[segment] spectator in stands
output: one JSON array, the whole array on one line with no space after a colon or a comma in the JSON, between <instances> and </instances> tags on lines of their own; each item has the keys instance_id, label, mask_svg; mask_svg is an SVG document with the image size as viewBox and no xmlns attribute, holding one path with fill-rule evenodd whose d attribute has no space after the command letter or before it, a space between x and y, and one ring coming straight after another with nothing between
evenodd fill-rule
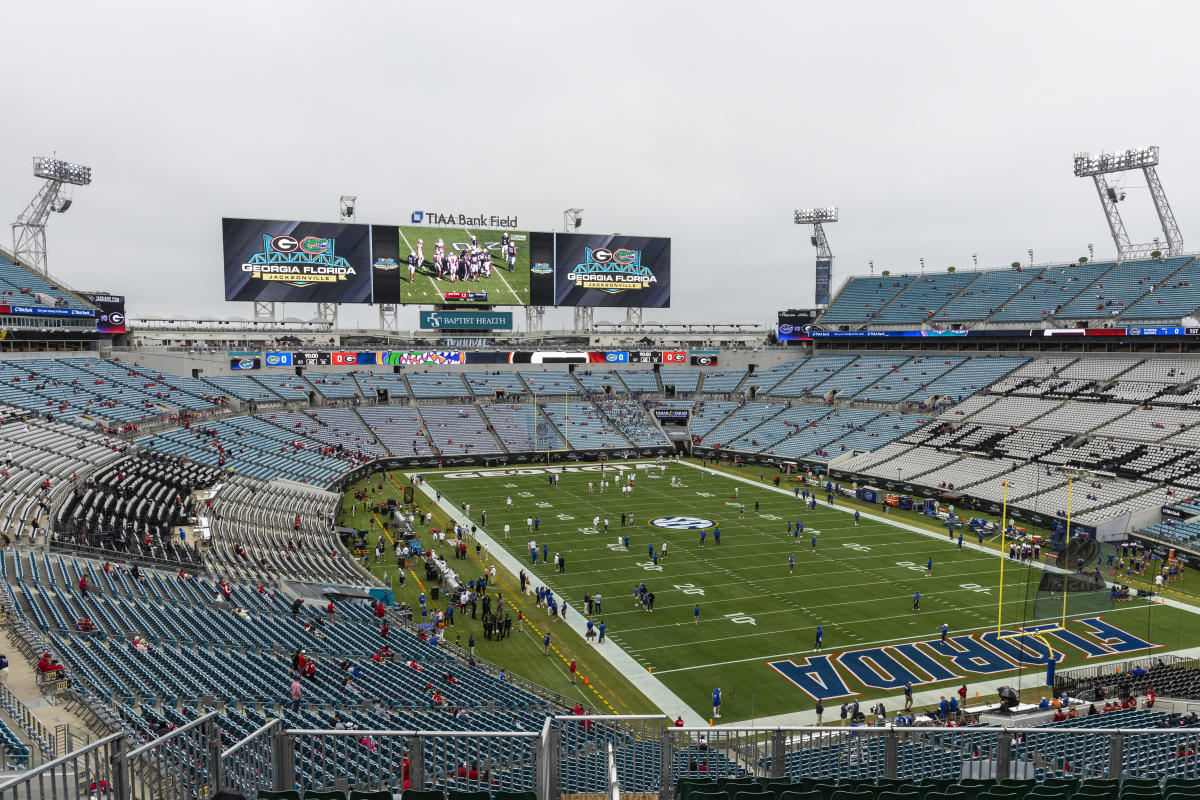
<instances>
[{"instance_id":1,"label":"spectator in stands","mask_svg":"<svg viewBox=\"0 0 1200 800\"><path fill-rule=\"evenodd\" d=\"M6 654L0 654L0 685L7 686L10 667Z\"/></svg>"},{"instance_id":2,"label":"spectator in stands","mask_svg":"<svg viewBox=\"0 0 1200 800\"><path fill-rule=\"evenodd\" d=\"M49 652L44 652L37 663L37 667L40 673L45 674L51 673L63 670L63 665L56 660Z\"/></svg>"}]
</instances>

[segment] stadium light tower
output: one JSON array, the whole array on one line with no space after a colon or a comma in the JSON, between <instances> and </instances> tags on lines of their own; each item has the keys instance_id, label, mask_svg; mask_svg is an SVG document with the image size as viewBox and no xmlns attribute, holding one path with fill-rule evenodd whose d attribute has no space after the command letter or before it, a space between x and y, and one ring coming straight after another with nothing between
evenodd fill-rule
<instances>
[{"instance_id":1,"label":"stadium light tower","mask_svg":"<svg viewBox=\"0 0 1200 800\"><path fill-rule=\"evenodd\" d=\"M1110 184L1107 175L1141 169L1145 177L1166 242L1166 254L1174 256L1182 253L1184 241L1156 171L1159 160L1159 147L1151 147L1133 148L1118 153L1077 153L1074 157L1074 174L1078 177L1092 177L1098 194L1120 259L1145 257L1158 248L1153 244L1134 244L1130 241L1117 205L1126 195L1119 185Z\"/></svg>"},{"instance_id":2,"label":"stadium light tower","mask_svg":"<svg viewBox=\"0 0 1200 800\"><path fill-rule=\"evenodd\" d=\"M356 222L357 196L349 195L342 195L339 199L339 217L341 222L346 223L352 223Z\"/></svg>"},{"instance_id":3,"label":"stadium light tower","mask_svg":"<svg viewBox=\"0 0 1200 800\"><path fill-rule=\"evenodd\" d=\"M829 304L833 254L830 249L823 227L824 223L834 223L838 221L838 209L834 207L798 209L794 213L794 223L798 225L813 225L811 242L817 251L815 293L815 303L822 308Z\"/></svg>"},{"instance_id":4,"label":"stadium light tower","mask_svg":"<svg viewBox=\"0 0 1200 800\"><path fill-rule=\"evenodd\" d=\"M92 171L90 167L58 159L54 156L33 158L33 175L45 180L35 197L12 225L13 249L14 256L42 274L48 274L46 235L46 224L51 213L63 213L71 206L73 198L70 190L63 187L86 186L92 182Z\"/></svg>"}]
</instances>

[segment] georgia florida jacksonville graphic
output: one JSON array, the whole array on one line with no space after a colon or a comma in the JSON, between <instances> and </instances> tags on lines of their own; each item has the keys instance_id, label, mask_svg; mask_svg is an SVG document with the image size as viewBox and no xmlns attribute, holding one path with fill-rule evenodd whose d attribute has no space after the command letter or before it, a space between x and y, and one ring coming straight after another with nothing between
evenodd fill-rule
<instances>
[{"instance_id":1,"label":"georgia florida jacksonville graphic","mask_svg":"<svg viewBox=\"0 0 1200 800\"><path fill-rule=\"evenodd\" d=\"M299 287L320 283L333 283L357 274L348 260L335 254L335 242L333 238L310 236L300 238L287 234L275 235L263 234L263 251L253 254L242 266L242 272L252 273L252 278L263 281L284 282Z\"/></svg>"},{"instance_id":2,"label":"georgia florida jacksonville graphic","mask_svg":"<svg viewBox=\"0 0 1200 800\"><path fill-rule=\"evenodd\" d=\"M653 271L642 263L642 251L623 248L612 250L604 247L584 248L584 262L573 267L567 278L579 288L597 289L611 294L638 289L648 289L652 283L658 283Z\"/></svg>"}]
</instances>

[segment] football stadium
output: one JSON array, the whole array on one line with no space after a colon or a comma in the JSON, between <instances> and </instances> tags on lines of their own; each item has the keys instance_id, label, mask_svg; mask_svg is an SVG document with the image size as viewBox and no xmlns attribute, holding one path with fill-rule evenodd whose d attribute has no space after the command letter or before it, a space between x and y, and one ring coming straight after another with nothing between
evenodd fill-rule
<instances>
[{"instance_id":1,"label":"football stadium","mask_svg":"<svg viewBox=\"0 0 1200 800\"><path fill-rule=\"evenodd\" d=\"M24 133L0 150L0 202L13 220L0 264L0 800L620 800L1181 800L1200 796L1200 252L1189 246L1195 144L1117 126L1115 149L1084 151L1078 128L1047 133L1056 169L1030 192L954 217L978 198L935 163L905 197L883 172L845 183L842 206L781 205L714 168L709 178L781 234L742 242L734 265L713 240L739 236L720 209L703 208L686 156L694 129L651 118L632 150L589 93L643 73L595 70L563 104L591 110L564 126L583 148L537 139L539 99L489 90L448 115L382 107L377 97L399 94L390 73L354 77L356 57L415 69L415 55L346 45L336 18L321 43L349 58L332 81L342 108L364 87L373 112L288 135L241 129L231 144L189 111L163 105L157 122L184 138L147 143L144 157L104 142L105 119L60 136L64 149L27 152ZM446 9L412 9L413 23L443 20L474 80L546 77L544 61L526 53L503 65L484 58L493 34L533 48L539 30L481 32ZM394 166L352 140L361 123L411 150ZM1041 214L1060 258L1040 259L1020 242ZM163 61L170 79L227 69L202 47L191 64ZM385 194L338 196L323 179L352 187L375 170L387 176ZM54 131L48 100L20 97L30 131ZM673 183L682 215L645 205L655 181ZM764 153L703 155L748 173L773 162ZM257 96L246 80L222 88L251 110L285 105ZM574 192L598 208L545 212L544 197ZM497 149L531 136L553 167ZM97 92L152 105L154 90L140 84ZM646 174L605 174L607 147ZM848 47L866 34L845 19L831 20ZM837 196L845 163L811 186ZM449 98L461 80L450 73L426 79ZM952 254L995 234L990 256ZM651 12L622 6L616 14L655 28ZM1099 243L1072 239L1076 217L1087 220ZM93 62L99 76L126 62L111 52ZM1038 146L1028 137L1007 144L1031 162ZM742 90L716 83L713 90L738 107ZM350 157L320 148L344 133ZM305 170L283 153L294 144L308 155ZM989 145L959 140L982 163ZM802 132L815 149L836 134Z\"/></svg>"}]
</instances>

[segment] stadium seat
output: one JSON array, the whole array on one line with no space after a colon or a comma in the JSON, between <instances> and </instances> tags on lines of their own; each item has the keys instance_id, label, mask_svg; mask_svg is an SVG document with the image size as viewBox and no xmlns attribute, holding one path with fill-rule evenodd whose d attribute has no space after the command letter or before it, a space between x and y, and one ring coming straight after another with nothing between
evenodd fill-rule
<instances>
[{"instance_id":1,"label":"stadium seat","mask_svg":"<svg viewBox=\"0 0 1200 800\"><path fill-rule=\"evenodd\" d=\"M392 796L391 792L387 790L364 791L356 790L352 790L349 795L349 800L391 800Z\"/></svg>"},{"instance_id":2,"label":"stadium seat","mask_svg":"<svg viewBox=\"0 0 1200 800\"><path fill-rule=\"evenodd\" d=\"M806 791L777 791L775 795L777 800L821 800L821 794L814 790L808 790ZM777 789L780 785L777 784L773 786Z\"/></svg>"},{"instance_id":3,"label":"stadium seat","mask_svg":"<svg viewBox=\"0 0 1200 800\"><path fill-rule=\"evenodd\" d=\"M346 792L338 790L326 790L314 791L310 790L305 792L304 796L304 800L347 800Z\"/></svg>"},{"instance_id":4,"label":"stadium seat","mask_svg":"<svg viewBox=\"0 0 1200 800\"><path fill-rule=\"evenodd\" d=\"M532 791L495 791L492 796L492 800L537 800L536 792Z\"/></svg>"},{"instance_id":5,"label":"stadium seat","mask_svg":"<svg viewBox=\"0 0 1200 800\"><path fill-rule=\"evenodd\" d=\"M265 790L261 789L257 791L257 800L301 800L301 795L299 791L293 790Z\"/></svg>"},{"instance_id":6,"label":"stadium seat","mask_svg":"<svg viewBox=\"0 0 1200 800\"><path fill-rule=\"evenodd\" d=\"M489 794L485 791L463 791L451 789L447 791L447 800L489 800ZM379 798L379 800L390 800L390 795L385 798ZM350 800L356 800L353 796Z\"/></svg>"},{"instance_id":7,"label":"stadium seat","mask_svg":"<svg viewBox=\"0 0 1200 800\"><path fill-rule=\"evenodd\" d=\"M446 794L441 790L424 790L410 789L404 791L402 795L402 800L446 800Z\"/></svg>"}]
</instances>

